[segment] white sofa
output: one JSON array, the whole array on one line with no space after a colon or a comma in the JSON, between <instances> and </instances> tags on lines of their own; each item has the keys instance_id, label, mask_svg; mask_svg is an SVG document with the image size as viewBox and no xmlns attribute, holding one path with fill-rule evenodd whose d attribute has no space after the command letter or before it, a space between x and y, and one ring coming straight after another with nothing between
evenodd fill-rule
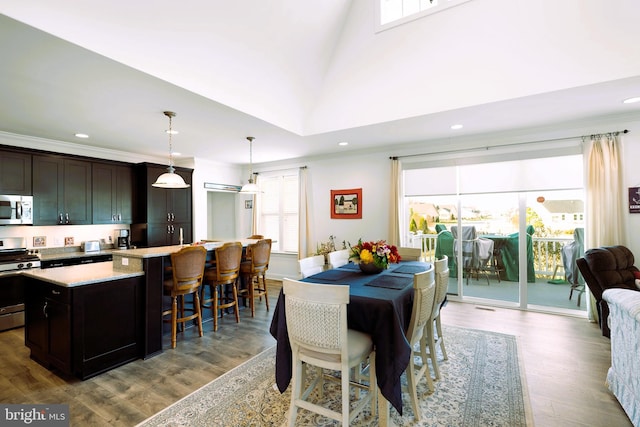
<instances>
[{"instance_id":1,"label":"white sofa","mask_svg":"<svg viewBox=\"0 0 640 427\"><path fill-rule=\"evenodd\" d=\"M609 310L608 324L611 332L610 338L611 342L611 365L607 374L607 383L609 388L624 409L634 426L640 427L640 296L640 292L626 289L611 288L603 291L603 299L608 302Z\"/></svg>"}]
</instances>

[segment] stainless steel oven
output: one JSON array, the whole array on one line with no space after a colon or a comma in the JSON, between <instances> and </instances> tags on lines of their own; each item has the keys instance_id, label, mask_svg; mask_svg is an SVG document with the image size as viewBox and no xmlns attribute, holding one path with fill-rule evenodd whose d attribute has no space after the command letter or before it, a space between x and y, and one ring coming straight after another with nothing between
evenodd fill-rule
<instances>
[{"instance_id":1,"label":"stainless steel oven","mask_svg":"<svg viewBox=\"0 0 640 427\"><path fill-rule=\"evenodd\" d=\"M5 195L0 195L0 225L33 225L33 196Z\"/></svg>"},{"instance_id":2,"label":"stainless steel oven","mask_svg":"<svg viewBox=\"0 0 640 427\"><path fill-rule=\"evenodd\" d=\"M38 256L31 253L26 249L26 239L18 237L10 237L8 238L0 238L0 331L14 328L24 326L24 293L23 276L14 273L22 270L34 268L40 268L40 260Z\"/></svg>"}]
</instances>

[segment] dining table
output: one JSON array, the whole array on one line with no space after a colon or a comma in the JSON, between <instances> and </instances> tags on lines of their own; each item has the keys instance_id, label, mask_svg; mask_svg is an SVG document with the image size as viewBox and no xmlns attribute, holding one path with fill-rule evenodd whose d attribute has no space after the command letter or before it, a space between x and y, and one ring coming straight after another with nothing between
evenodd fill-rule
<instances>
[{"instance_id":1,"label":"dining table","mask_svg":"<svg viewBox=\"0 0 640 427\"><path fill-rule=\"evenodd\" d=\"M414 274L430 269L430 263L414 261L391 264L379 274L364 274L357 264L349 263L338 268L327 270L300 280L311 283L349 286L349 303L347 307L348 328L369 334L374 342L376 374L379 396L384 398L385 402L379 402L379 407L384 409L380 412L381 425L386 425L388 420L388 401L402 416L402 400L401 377L412 356L412 349L405 334L410 321L414 295L413 286ZM269 331L276 340L276 383L280 392L285 392L292 378L291 352L286 323L284 294L280 291Z\"/></svg>"}]
</instances>

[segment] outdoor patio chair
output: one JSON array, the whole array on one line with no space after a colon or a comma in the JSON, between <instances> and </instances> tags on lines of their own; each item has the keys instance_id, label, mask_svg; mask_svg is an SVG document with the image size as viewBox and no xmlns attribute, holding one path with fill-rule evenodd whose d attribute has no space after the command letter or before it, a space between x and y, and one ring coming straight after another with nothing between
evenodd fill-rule
<instances>
[{"instance_id":1,"label":"outdoor patio chair","mask_svg":"<svg viewBox=\"0 0 640 427\"><path fill-rule=\"evenodd\" d=\"M466 284L469 285L469 277L475 273L477 275L484 274L487 280L487 284L490 284L488 274L491 270L494 245L493 240L479 238L475 226L463 226L460 233L457 226L452 226L451 231L454 239L453 250L456 257L459 249L458 239L461 239L463 274L466 274Z\"/></svg>"},{"instance_id":2,"label":"outdoor patio chair","mask_svg":"<svg viewBox=\"0 0 640 427\"><path fill-rule=\"evenodd\" d=\"M576 260L584 255L584 228L576 228L574 231L574 240L571 242L563 246L561 252L563 264L565 272L565 280L571 285L569 299L571 300L574 291L578 292L577 302L577 306L580 307L581 297L585 290L585 285L584 280L580 274L576 262Z\"/></svg>"}]
</instances>

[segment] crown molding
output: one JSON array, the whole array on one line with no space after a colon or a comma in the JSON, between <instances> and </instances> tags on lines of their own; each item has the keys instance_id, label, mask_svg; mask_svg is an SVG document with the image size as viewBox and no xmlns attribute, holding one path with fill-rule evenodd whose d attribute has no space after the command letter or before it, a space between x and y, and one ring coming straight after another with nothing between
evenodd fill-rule
<instances>
[{"instance_id":1,"label":"crown molding","mask_svg":"<svg viewBox=\"0 0 640 427\"><path fill-rule=\"evenodd\" d=\"M93 158L134 163L146 162L155 163L165 163L167 159L164 157L159 157L121 151L104 148L49 139L23 135L0 131L0 144L15 147L39 150L64 154L78 155Z\"/></svg>"}]
</instances>

